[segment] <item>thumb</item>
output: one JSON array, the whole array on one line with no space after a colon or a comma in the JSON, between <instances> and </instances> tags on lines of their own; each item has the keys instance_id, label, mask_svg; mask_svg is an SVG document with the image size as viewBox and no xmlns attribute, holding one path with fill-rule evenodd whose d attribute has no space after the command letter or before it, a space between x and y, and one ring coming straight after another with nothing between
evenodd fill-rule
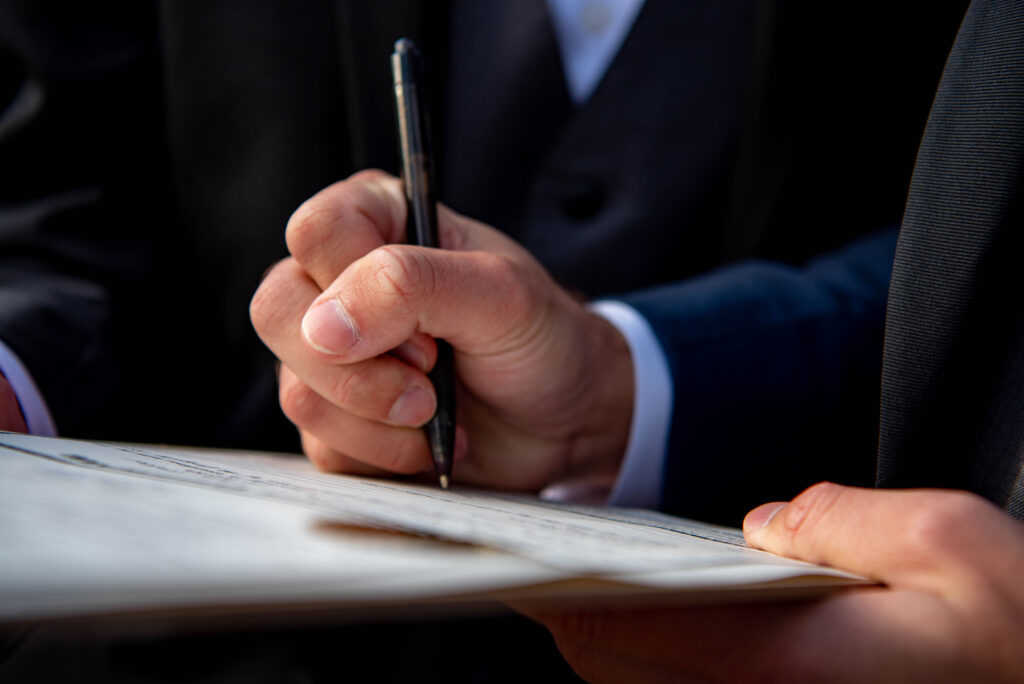
<instances>
[{"instance_id":1,"label":"thumb","mask_svg":"<svg viewBox=\"0 0 1024 684\"><path fill-rule=\"evenodd\" d=\"M546 276L539 268L533 269L511 257L484 251L448 251L403 245L386 245L374 250L348 267L311 305L301 322L307 345L339 362L349 363L377 356L401 344L417 331L447 340L463 352L474 354L499 353L513 347L528 331L535 328L544 308L539 305Z\"/></svg>"},{"instance_id":2,"label":"thumb","mask_svg":"<svg viewBox=\"0 0 1024 684\"><path fill-rule=\"evenodd\" d=\"M996 536L1002 536L1006 517L991 504L977 496L964 492L932 490L873 490L821 483L806 490L789 503L766 504L750 512L744 522L744 533L751 546L806 561L840 568L893 584L897 584L938 568L961 567L969 557L975 561L988 555Z\"/></svg>"}]
</instances>

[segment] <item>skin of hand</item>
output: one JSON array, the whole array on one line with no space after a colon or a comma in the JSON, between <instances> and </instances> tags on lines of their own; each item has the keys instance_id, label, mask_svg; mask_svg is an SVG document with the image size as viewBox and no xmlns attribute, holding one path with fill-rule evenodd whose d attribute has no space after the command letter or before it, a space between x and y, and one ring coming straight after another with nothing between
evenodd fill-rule
<instances>
[{"instance_id":1,"label":"skin of hand","mask_svg":"<svg viewBox=\"0 0 1024 684\"><path fill-rule=\"evenodd\" d=\"M27 426L17 398L11 386L5 376L0 373L0 430L23 433L27 432Z\"/></svg>"},{"instance_id":2,"label":"skin of hand","mask_svg":"<svg viewBox=\"0 0 1024 684\"><path fill-rule=\"evenodd\" d=\"M433 467L422 426L434 412L436 401L427 373L437 359L434 338L444 338L454 346L457 378L457 421L454 481L478 485L533 491L563 479L613 480L626 445L633 400L632 360L619 332L564 291L523 248L495 230L440 206L438 213L441 250L405 245L406 205L400 180L378 171L365 171L325 189L304 203L290 219L285 235L291 256L270 269L254 296L249 310L255 330L280 361L280 400L283 411L300 429L304 451L323 470L367 475L423 473Z\"/></svg>"},{"instance_id":3,"label":"skin of hand","mask_svg":"<svg viewBox=\"0 0 1024 684\"><path fill-rule=\"evenodd\" d=\"M1024 526L981 498L965 492L938 490L868 490L823 483L810 488L789 503L768 503L748 513L743 529L750 546L807 561L839 567L877 579L884 587L846 590L816 600L644 610L563 610L551 605L516 605L517 609L548 626L568 663L588 682L1024 682L1024 580Z\"/></svg>"}]
</instances>

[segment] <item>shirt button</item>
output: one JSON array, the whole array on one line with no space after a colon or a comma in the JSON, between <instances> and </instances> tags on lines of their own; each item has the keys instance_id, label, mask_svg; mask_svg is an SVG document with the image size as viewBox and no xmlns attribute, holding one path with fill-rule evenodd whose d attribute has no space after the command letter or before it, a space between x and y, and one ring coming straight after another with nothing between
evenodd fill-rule
<instances>
[{"instance_id":1,"label":"shirt button","mask_svg":"<svg viewBox=\"0 0 1024 684\"><path fill-rule=\"evenodd\" d=\"M560 204L564 216L574 222L580 222L588 220L596 216L606 204L607 198L604 185L594 179L575 179L564 186Z\"/></svg>"}]
</instances>

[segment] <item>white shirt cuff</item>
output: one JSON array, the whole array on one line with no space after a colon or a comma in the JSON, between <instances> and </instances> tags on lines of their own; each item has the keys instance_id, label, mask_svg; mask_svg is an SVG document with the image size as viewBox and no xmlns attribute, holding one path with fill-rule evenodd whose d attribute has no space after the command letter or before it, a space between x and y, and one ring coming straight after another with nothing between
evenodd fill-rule
<instances>
[{"instance_id":1,"label":"white shirt cuff","mask_svg":"<svg viewBox=\"0 0 1024 684\"><path fill-rule=\"evenodd\" d=\"M649 322L632 307L619 301L603 300L591 303L590 307L593 312L604 317L624 335L632 355L635 381L634 406L627 449L608 502L610 505L653 508L659 504L673 403L673 387L667 358Z\"/></svg>"},{"instance_id":2,"label":"white shirt cuff","mask_svg":"<svg viewBox=\"0 0 1024 684\"><path fill-rule=\"evenodd\" d=\"M0 371L6 378L15 394L21 408L29 433L35 435L53 437L57 436L55 425L46 403L41 393L28 371L14 352L0 340Z\"/></svg>"}]
</instances>

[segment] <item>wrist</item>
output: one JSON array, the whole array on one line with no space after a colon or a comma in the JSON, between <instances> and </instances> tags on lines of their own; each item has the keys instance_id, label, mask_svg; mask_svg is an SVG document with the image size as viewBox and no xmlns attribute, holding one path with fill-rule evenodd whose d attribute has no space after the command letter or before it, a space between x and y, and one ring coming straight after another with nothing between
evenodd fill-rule
<instances>
[{"instance_id":1,"label":"wrist","mask_svg":"<svg viewBox=\"0 0 1024 684\"><path fill-rule=\"evenodd\" d=\"M570 471L568 479L579 480L610 488L618 473L628 442L634 404L634 367L630 348L621 332L605 318L590 312L584 312L588 318L585 351L581 356L583 361L581 385L584 389L580 403L581 411L577 423L579 427L574 436L570 454Z\"/></svg>"}]
</instances>

